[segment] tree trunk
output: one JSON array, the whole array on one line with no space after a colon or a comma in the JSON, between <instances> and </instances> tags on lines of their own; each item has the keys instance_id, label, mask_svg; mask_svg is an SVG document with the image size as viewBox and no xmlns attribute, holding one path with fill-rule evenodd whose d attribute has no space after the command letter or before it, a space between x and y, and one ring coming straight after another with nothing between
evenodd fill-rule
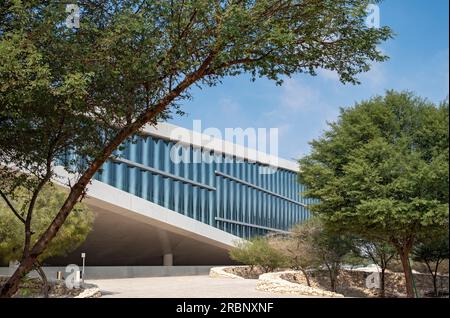
<instances>
[{"instance_id":1,"label":"tree trunk","mask_svg":"<svg viewBox=\"0 0 450 318\"><path fill-rule=\"evenodd\" d=\"M435 291L436 298L437 297L439 297L439 290L437 286L437 280L439 265L442 260L443 259L437 259L436 262L435 269L434 273L433 280ZM442 284L442 279L441 281L441 286ZM442 286L441 287L442 289Z\"/></svg>"},{"instance_id":2,"label":"tree trunk","mask_svg":"<svg viewBox=\"0 0 450 318\"><path fill-rule=\"evenodd\" d=\"M432 275L433 280L434 294L437 298L439 295L439 293L437 285L437 273L436 273Z\"/></svg>"},{"instance_id":3,"label":"tree trunk","mask_svg":"<svg viewBox=\"0 0 450 318\"><path fill-rule=\"evenodd\" d=\"M198 69L189 74L172 90L157 103L139 116L135 121L123 127L111 141L108 145L105 146L101 153L91 164L82 175L78 181L72 188L65 202L47 229L41 236L30 251L27 257L23 259L19 266L14 273L3 286L0 292L0 298L7 298L12 297L19 287L20 278L27 274L32 268L37 258L45 249L51 241L56 235L77 202L82 196L91 179L116 148L127 138L138 131L146 124L150 122L156 123L155 118L162 112L181 94L194 83L205 76L212 61L219 51L218 48L211 51L209 55L203 62Z\"/></svg>"},{"instance_id":4,"label":"tree trunk","mask_svg":"<svg viewBox=\"0 0 450 318\"><path fill-rule=\"evenodd\" d=\"M88 170L80 179L70 192L65 202L58 213L55 217L50 225L33 247L26 258L24 258L14 273L3 286L0 292L0 298L8 298L13 296L19 287L20 278L26 275L33 267L38 257L44 250L57 233L71 211L73 207L81 196L88 183L100 166L92 165Z\"/></svg>"},{"instance_id":5,"label":"tree trunk","mask_svg":"<svg viewBox=\"0 0 450 318\"><path fill-rule=\"evenodd\" d=\"M50 287L45 273L39 264L36 263L36 264L35 268L39 275L43 283L43 290L44 298L48 298L49 297L49 293Z\"/></svg>"},{"instance_id":6,"label":"tree trunk","mask_svg":"<svg viewBox=\"0 0 450 318\"><path fill-rule=\"evenodd\" d=\"M336 292L337 288L336 287L337 274L337 270L335 268L331 267L330 269L329 267L330 284L331 290L332 292Z\"/></svg>"},{"instance_id":7,"label":"tree trunk","mask_svg":"<svg viewBox=\"0 0 450 318\"><path fill-rule=\"evenodd\" d=\"M439 297L439 290L437 286L437 280L439 265L442 260L443 259L437 259L436 262L435 269L434 273L433 280L435 291L436 298L437 297ZM441 281L441 289L442 287L442 279Z\"/></svg>"},{"instance_id":8,"label":"tree trunk","mask_svg":"<svg viewBox=\"0 0 450 318\"><path fill-rule=\"evenodd\" d=\"M334 274L335 273L330 273L330 284L331 290L332 292L336 292L336 280Z\"/></svg>"},{"instance_id":9,"label":"tree trunk","mask_svg":"<svg viewBox=\"0 0 450 318\"><path fill-rule=\"evenodd\" d=\"M309 276L305 269L301 268L300 269L304 276L306 280L307 284L307 286L311 287Z\"/></svg>"},{"instance_id":10,"label":"tree trunk","mask_svg":"<svg viewBox=\"0 0 450 318\"><path fill-rule=\"evenodd\" d=\"M409 250L407 249L402 248L400 249L399 249L398 253L400 257L402 265L405 278L406 292L408 298L415 298L413 283L413 279L410 265L409 260Z\"/></svg>"},{"instance_id":11,"label":"tree trunk","mask_svg":"<svg viewBox=\"0 0 450 318\"><path fill-rule=\"evenodd\" d=\"M381 269L380 286L380 296L381 298L385 298L385 267L382 267Z\"/></svg>"},{"instance_id":12,"label":"tree trunk","mask_svg":"<svg viewBox=\"0 0 450 318\"><path fill-rule=\"evenodd\" d=\"M25 229L25 235L23 252L22 256L22 260L27 257L30 251L31 243L31 237L33 233L31 230L32 215L33 215L35 205L37 200L40 193L44 187L50 180L52 176L52 161L51 157L47 157L46 168L46 172L45 176L41 179L34 190L28 207L25 221L24 225Z\"/></svg>"},{"instance_id":13,"label":"tree trunk","mask_svg":"<svg viewBox=\"0 0 450 318\"><path fill-rule=\"evenodd\" d=\"M381 279L380 286L381 292L380 296L381 298L385 298L386 296L386 268L383 267L381 270Z\"/></svg>"},{"instance_id":14,"label":"tree trunk","mask_svg":"<svg viewBox=\"0 0 450 318\"><path fill-rule=\"evenodd\" d=\"M433 282L434 294L437 298L439 295L439 293L437 285L437 274L439 263L439 261L436 262L436 264L435 271L433 271L429 262L430 261L426 261L425 263L432 277Z\"/></svg>"}]
</instances>

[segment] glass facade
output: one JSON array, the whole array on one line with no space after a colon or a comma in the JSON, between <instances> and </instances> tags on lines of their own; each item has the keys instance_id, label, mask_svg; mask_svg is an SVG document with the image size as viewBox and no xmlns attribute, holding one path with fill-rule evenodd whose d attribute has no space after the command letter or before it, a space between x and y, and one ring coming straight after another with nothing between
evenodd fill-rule
<instances>
[{"instance_id":1,"label":"glass facade","mask_svg":"<svg viewBox=\"0 0 450 318\"><path fill-rule=\"evenodd\" d=\"M180 145L175 142L151 136L135 137L135 143L127 142L120 156L105 163L101 171L95 176L96 180L103 182L179 213L240 237L246 238L265 234L270 231L287 231L295 224L307 219L309 215L307 207L310 201L302 196L303 186L297 182L297 172L279 168L269 173L259 173L270 168L258 163L253 163L224 154L215 154L207 149L201 149L191 145ZM171 159L171 154L182 152L187 155L189 160L184 160L178 163Z\"/></svg>"}]
</instances>

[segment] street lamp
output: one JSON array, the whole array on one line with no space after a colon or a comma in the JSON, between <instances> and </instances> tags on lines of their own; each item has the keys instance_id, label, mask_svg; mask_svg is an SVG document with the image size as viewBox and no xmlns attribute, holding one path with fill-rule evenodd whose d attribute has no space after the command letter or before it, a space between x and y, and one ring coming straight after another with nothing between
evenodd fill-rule
<instances>
[{"instance_id":1,"label":"street lamp","mask_svg":"<svg viewBox=\"0 0 450 318\"><path fill-rule=\"evenodd\" d=\"M81 253L82 261L82 282L84 285L85 271L85 263L86 253L82 252L84 253Z\"/></svg>"}]
</instances>

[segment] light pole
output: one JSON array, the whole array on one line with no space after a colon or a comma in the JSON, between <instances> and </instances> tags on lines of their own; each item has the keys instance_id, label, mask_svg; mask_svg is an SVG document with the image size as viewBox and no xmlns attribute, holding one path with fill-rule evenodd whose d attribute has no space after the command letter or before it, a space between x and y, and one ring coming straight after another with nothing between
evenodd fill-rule
<instances>
[{"instance_id":1,"label":"light pole","mask_svg":"<svg viewBox=\"0 0 450 318\"><path fill-rule=\"evenodd\" d=\"M82 252L84 253L81 253L82 261L82 282L84 285L85 271L85 263L86 253Z\"/></svg>"}]
</instances>

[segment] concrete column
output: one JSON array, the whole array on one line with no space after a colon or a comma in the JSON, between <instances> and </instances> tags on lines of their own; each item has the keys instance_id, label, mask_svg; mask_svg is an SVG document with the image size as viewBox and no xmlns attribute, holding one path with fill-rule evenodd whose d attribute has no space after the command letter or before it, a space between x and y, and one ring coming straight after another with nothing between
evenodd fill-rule
<instances>
[{"instance_id":1,"label":"concrete column","mask_svg":"<svg viewBox=\"0 0 450 318\"><path fill-rule=\"evenodd\" d=\"M173 255L172 253L168 253L163 255L163 265L166 266L173 266Z\"/></svg>"}]
</instances>

